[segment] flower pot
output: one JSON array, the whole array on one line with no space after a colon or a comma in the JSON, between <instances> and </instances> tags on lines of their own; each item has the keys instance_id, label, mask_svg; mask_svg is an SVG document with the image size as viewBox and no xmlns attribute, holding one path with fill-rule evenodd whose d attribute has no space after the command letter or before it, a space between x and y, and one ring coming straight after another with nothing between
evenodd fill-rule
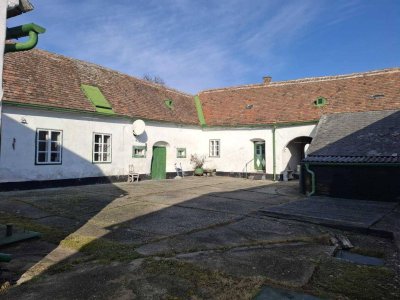
<instances>
[{"instance_id":1,"label":"flower pot","mask_svg":"<svg viewBox=\"0 0 400 300\"><path fill-rule=\"evenodd\" d=\"M204 172L203 168L195 168L194 173L194 174L198 176L202 176Z\"/></svg>"}]
</instances>

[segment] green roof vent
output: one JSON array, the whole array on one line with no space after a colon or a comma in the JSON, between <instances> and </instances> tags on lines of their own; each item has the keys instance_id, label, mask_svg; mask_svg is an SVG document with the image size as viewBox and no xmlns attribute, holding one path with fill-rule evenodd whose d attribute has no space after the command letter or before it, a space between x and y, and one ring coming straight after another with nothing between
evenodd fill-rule
<instances>
[{"instance_id":1,"label":"green roof vent","mask_svg":"<svg viewBox=\"0 0 400 300\"><path fill-rule=\"evenodd\" d=\"M326 105L327 103L327 99L323 97L319 97L313 102L315 107L322 107Z\"/></svg>"},{"instance_id":2,"label":"green roof vent","mask_svg":"<svg viewBox=\"0 0 400 300\"><path fill-rule=\"evenodd\" d=\"M110 104L102 93L98 87L83 84L82 83L81 88L85 95L91 102L95 107L97 112L109 114L114 114L114 112Z\"/></svg>"},{"instance_id":3,"label":"green roof vent","mask_svg":"<svg viewBox=\"0 0 400 300\"><path fill-rule=\"evenodd\" d=\"M164 102L166 107L170 109L173 109L173 100L171 99L166 99Z\"/></svg>"}]
</instances>

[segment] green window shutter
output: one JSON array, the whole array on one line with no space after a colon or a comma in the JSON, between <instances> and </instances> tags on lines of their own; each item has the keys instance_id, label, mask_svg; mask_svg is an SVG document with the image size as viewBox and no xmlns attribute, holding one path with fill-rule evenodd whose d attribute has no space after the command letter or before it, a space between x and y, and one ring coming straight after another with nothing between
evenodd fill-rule
<instances>
[{"instance_id":1,"label":"green window shutter","mask_svg":"<svg viewBox=\"0 0 400 300\"><path fill-rule=\"evenodd\" d=\"M110 114L114 114L114 113L110 104L104 96L98 87L87 85L81 84L81 88L85 95L91 102L95 107L97 112L105 113Z\"/></svg>"}]
</instances>

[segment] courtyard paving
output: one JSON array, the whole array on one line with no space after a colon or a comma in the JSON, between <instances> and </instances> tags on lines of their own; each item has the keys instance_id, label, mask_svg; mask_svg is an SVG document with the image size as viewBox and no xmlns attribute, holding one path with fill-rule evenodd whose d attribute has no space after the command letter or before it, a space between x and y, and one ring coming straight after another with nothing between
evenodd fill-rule
<instances>
[{"instance_id":1,"label":"courtyard paving","mask_svg":"<svg viewBox=\"0 0 400 300\"><path fill-rule=\"evenodd\" d=\"M258 181L221 177L187 177L181 180L145 181L138 183L122 183L0 193L0 224L12 223L17 228L42 232L41 238L4 246L0 251L14 255L10 263L1 263L2 297L11 299L252 299L266 286L323 298L356 299L396 299L400 296L398 251L392 238L381 237L327 227L323 223L298 220L275 214L267 215L265 211L280 212L281 207L287 207L289 212L296 207L315 214L315 207L324 217L331 208L320 199L316 199L314 208L310 208L310 200L298 193L298 182L282 182ZM383 203L362 213L363 201L347 206L347 210L338 214L351 223L352 214L357 225L366 223L386 231L398 223L399 205ZM368 266L348 263L333 257L338 247L331 242L332 237L345 235L354 246L352 252L384 258L385 266Z\"/></svg>"}]
</instances>

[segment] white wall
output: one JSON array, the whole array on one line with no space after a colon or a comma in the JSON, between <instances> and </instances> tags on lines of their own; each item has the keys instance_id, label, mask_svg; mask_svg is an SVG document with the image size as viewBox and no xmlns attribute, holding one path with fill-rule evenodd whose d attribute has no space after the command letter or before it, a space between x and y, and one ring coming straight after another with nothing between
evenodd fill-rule
<instances>
[{"instance_id":1,"label":"white wall","mask_svg":"<svg viewBox=\"0 0 400 300\"><path fill-rule=\"evenodd\" d=\"M260 128L256 128L234 129L230 128L228 129L206 129L203 133L203 140L199 148L199 152L207 155L206 167L210 168L214 168L218 171L231 172L243 172L247 163L249 162L247 169L248 172L254 172L254 162L252 161L254 157L254 144L251 139L256 139L265 140L266 146L266 155L267 157L271 148L272 152L272 132L270 129ZM208 157L209 151L209 139L220 139L220 157ZM266 165L267 171L271 165L272 169L272 164L266 158Z\"/></svg>"},{"instance_id":2,"label":"white wall","mask_svg":"<svg viewBox=\"0 0 400 300\"><path fill-rule=\"evenodd\" d=\"M126 175L130 164L134 164L136 171L143 174L150 174L150 169L153 144L159 141L165 141L169 143L167 150L167 172L175 172L174 163L182 163L183 170L191 170L189 159L190 153L194 153L202 132L199 128L185 128L164 124L148 123L146 127L146 133L137 138L133 135L132 122L128 119L108 117L98 117L81 114L63 113L51 111L43 111L13 107L4 107L3 116L2 138L0 164L0 182L77 178L97 176L107 176ZM63 136L62 165L35 165L35 137L37 128L63 130ZM112 163L92 163L92 141L94 132L112 134ZM146 158L132 158L132 145L143 145L147 143L148 150ZM186 147L187 151L187 158L176 158L176 148ZM22 118L26 120L26 124L21 123ZM15 150L12 145L15 138Z\"/></svg>"},{"instance_id":3,"label":"white wall","mask_svg":"<svg viewBox=\"0 0 400 300\"><path fill-rule=\"evenodd\" d=\"M5 43L6 29L6 23L7 5L7 1L2 0L4 1L0 1L0 129L1 127L1 112L3 92L2 82L3 82L2 78L3 68L3 61L4 55L3 57ZM1 156L1 151L0 154Z\"/></svg>"},{"instance_id":4,"label":"white wall","mask_svg":"<svg viewBox=\"0 0 400 300\"><path fill-rule=\"evenodd\" d=\"M229 172L244 172L246 163L250 161L247 171L254 172L254 145L253 140L265 140L266 156L266 172L272 174L273 170L272 147L272 128L202 129L195 127L152 122L147 122L145 133L137 137L133 136L132 120L121 118L91 116L87 114L65 113L6 106L3 110L3 120L0 165L0 182L60 179L105 176L127 175L129 164L133 164L136 171L142 174L150 174L153 145L159 142L167 142L167 172L175 172L175 163L182 164L183 171L191 171L190 154L206 155L206 168L214 168L218 171ZM63 149L61 165L35 165L35 137L37 128L63 130ZM283 171L288 159L284 157L284 149L291 140L300 136L313 136L314 125L276 128L276 170L277 174ZM107 133L112 135L112 163L92 163L92 141L94 132L101 133ZM209 157L209 139L220 139L220 157ZM133 145L147 145L147 154L145 158L133 158L132 151ZM186 158L176 158L176 148L186 148ZM21 123L22 119L26 119L26 124ZM15 150L12 145L15 138Z\"/></svg>"},{"instance_id":5,"label":"white wall","mask_svg":"<svg viewBox=\"0 0 400 300\"><path fill-rule=\"evenodd\" d=\"M314 138L316 125L303 125L301 126L280 127L276 129L276 170L277 174L282 173L287 165L290 159L290 152L287 146L291 140L296 139L294 138L305 136Z\"/></svg>"},{"instance_id":6,"label":"white wall","mask_svg":"<svg viewBox=\"0 0 400 300\"><path fill-rule=\"evenodd\" d=\"M202 146L200 144L200 151L208 154L208 139L221 139L221 158L207 158L207 162L206 166L215 168L219 171L232 172L243 172L247 162L253 159L254 155L254 145L252 140L257 139L261 139L265 140L266 173L273 174L273 161L272 128L249 128L245 129L209 129L204 131ZM284 157L284 149L291 140L298 137L305 136L309 136L313 137L315 125L302 125L300 126L278 127L275 132L275 137L276 173L278 174L284 171L286 165L291 157ZM248 163L248 172L254 172L254 162Z\"/></svg>"}]
</instances>

